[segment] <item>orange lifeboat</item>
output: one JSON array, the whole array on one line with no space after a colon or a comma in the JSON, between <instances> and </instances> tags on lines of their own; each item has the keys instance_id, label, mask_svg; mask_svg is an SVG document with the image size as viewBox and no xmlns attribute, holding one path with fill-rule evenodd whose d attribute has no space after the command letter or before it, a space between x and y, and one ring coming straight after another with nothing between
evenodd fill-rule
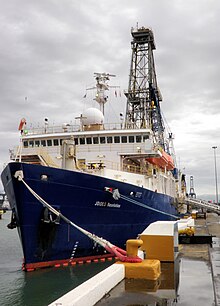
<instances>
[{"instance_id":1,"label":"orange lifeboat","mask_svg":"<svg viewBox=\"0 0 220 306\"><path fill-rule=\"evenodd\" d=\"M169 154L167 154L168 158L168 163L167 170L173 170L175 167L173 159Z\"/></svg>"},{"instance_id":2,"label":"orange lifeboat","mask_svg":"<svg viewBox=\"0 0 220 306\"><path fill-rule=\"evenodd\" d=\"M174 168L174 162L172 158L169 154L164 151L162 151L161 154L161 156L157 157L147 158L147 161L154 165L158 166L163 169L167 168L167 170L173 170Z\"/></svg>"}]
</instances>

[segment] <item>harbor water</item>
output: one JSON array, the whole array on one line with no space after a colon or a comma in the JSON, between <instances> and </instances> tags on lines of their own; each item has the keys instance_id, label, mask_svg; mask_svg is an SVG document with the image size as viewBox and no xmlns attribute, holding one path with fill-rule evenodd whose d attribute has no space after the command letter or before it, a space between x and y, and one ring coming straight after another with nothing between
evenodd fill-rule
<instances>
[{"instance_id":1,"label":"harbor water","mask_svg":"<svg viewBox=\"0 0 220 306\"><path fill-rule=\"evenodd\" d=\"M213 273L207 256L208 252L208 245L194 246L196 245L186 245L180 249L179 265L169 270L167 265L162 269L161 284L156 292L153 287L148 288L145 284L140 283L136 286L130 281L123 281L105 296L97 305L121 306L136 305L155 305L208 306L219 305L220 297L218 299L218 287L220 284L218 280L220 253L219 245L215 243L212 252L212 257L215 258L216 266ZM12 230L7 229L7 225L10 221L10 212L6 212L0 222L0 305L5 306L43 306L49 304L99 272L113 263L111 262L103 262L71 266L59 268L53 268L43 269L32 272L26 272L22 271L22 252L18 235L16 229ZM219 217L215 215L210 215L207 222L202 220L203 225L201 226L197 223L196 229L197 233L203 234L203 231L209 229L213 235L219 237L219 230L220 226ZM214 299L212 274L217 276L215 282L217 290L216 299Z\"/></svg>"},{"instance_id":2,"label":"harbor water","mask_svg":"<svg viewBox=\"0 0 220 306\"><path fill-rule=\"evenodd\" d=\"M7 227L11 216L10 212L6 212L0 221L0 306L10 306L14 305L19 306L42 306L47 305L61 296L74 288L111 264L111 262L95 263L71 266L60 268L53 268L43 269L32 272L26 272L22 271L22 252L19 239L18 234L16 229L10 230Z\"/></svg>"}]
</instances>

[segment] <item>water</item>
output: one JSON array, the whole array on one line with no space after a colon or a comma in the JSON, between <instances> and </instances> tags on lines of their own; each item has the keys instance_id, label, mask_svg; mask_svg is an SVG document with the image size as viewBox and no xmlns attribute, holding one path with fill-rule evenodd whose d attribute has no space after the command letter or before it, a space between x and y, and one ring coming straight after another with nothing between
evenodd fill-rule
<instances>
[{"instance_id":1,"label":"water","mask_svg":"<svg viewBox=\"0 0 220 306\"><path fill-rule=\"evenodd\" d=\"M22 262L22 252L18 235L16 229L12 230L7 229L7 225L10 220L10 212L7 212L0 221L0 306L9 306L13 305L20 306L43 306L49 304L81 283L85 281L111 264L111 262L79 265L62 268L55 268L43 269L32 272L25 272L21 270ZM138 289L142 291L137 293L132 292L128 281L125 286L123 282L113 290L108 297L97 305L132 305L145 305L157 301L158 305L166 305L161 302L161 297L163 302L167 301L169 305L192 306L212 306L214 300L210 264L203 260L195 260L187 258L182 258L179 271L174 269L175 274L177 272L175 279L171 277L173 273L168 272L168 280L169 288L161 295L162 290L155 291L153 290L148 290L143 294L143 286L138 283ZM177 294L177 299L167 300L166 294L170 292L175 295L179 283L179 288ZM134 284L132 284L132 291L134 291ZM177 286L174 286L174 279ZM165 281L166 277L161 277ZM176 278L180 276L179 280Z\"/></svg>"},{"instance_id":2,"label":"water","mask_svg":"<svg viewBox=\"0 0 220 306\"><path fill-rule=\"evenodd\" d=\"M55 268L43 269L32 272L25 272L21 270L22 262L22 252L18 235L16 229L12 230L7 229L7 225L10 221L10 212L6 212L0 222L0 306L9 306L13 305L20 306L42 306L47 305L78 285L85 281L111 264L111 262L86 264L60 268Z\"/></svg>"}]
</instances>

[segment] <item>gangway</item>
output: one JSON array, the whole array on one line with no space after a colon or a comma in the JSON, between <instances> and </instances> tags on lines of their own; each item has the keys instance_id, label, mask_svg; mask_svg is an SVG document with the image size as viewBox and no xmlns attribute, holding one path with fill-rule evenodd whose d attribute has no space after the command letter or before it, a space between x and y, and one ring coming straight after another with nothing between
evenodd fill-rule
<instances>
[{"instance_id":1,"label":"gangway","mask_svg":"<svg viewBox=\"0 0 220 306\"><path fill-rule=\"evenodd\" d=\"M200 199L192 198L187 198L186 200L186 204L188 204L192 206L199 207L206 209L208 209L210 211L215 212L219 214L220 214L220 206Z\"/></svg>"}]
</instances>

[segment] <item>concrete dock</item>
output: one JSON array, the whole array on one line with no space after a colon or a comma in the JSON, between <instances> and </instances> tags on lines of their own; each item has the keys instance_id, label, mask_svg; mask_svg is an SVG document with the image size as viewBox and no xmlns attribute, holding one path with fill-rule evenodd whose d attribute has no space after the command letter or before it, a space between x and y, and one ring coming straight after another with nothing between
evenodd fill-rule
<instances>
[{"instance_id":1,"label":"concrete dock","mask_svg":"<svg viewBox=\"0 0 220 306\"><path fill-rule=\"evenodd\" d=\"M174 265L171 263L163 263L161 277L159 283L147 282L135 280L123 280L95 305L98 306L107 305L111 306L116 305L158 305L173 305L196 306L220 305L220 217L214 213L208 213L206 219L195 219L195 235L214 235L212 247L208 244L184 244L180 245L178 259Z\"/></svg>"},{"instance_id":2,"label":"concrete dock","mask_svg":"<svg viewBox=\"0 0 220 306\"><path fill-rule=\"evenodd\" d=\"M207 306L220 305L220 217L215 213L208 213L205 218L195 219L195 240L193 237L194 244L186 244L190 240L186 236L179 246L177 241L177 248L179 248L178 256L175 255L175 261L165 262L161 261L161 276L155 280L125 278L123 270L124 265L113 265L103 271L73 290L51 304L51 306L64 305L74 306L93 305L99 306L106 305L112 306L118 305L122 306L135 305L163 306L168 305L195 306ZM165 251L167 248L167 244L165 244Z\"/></svg>"}]
</instances>

